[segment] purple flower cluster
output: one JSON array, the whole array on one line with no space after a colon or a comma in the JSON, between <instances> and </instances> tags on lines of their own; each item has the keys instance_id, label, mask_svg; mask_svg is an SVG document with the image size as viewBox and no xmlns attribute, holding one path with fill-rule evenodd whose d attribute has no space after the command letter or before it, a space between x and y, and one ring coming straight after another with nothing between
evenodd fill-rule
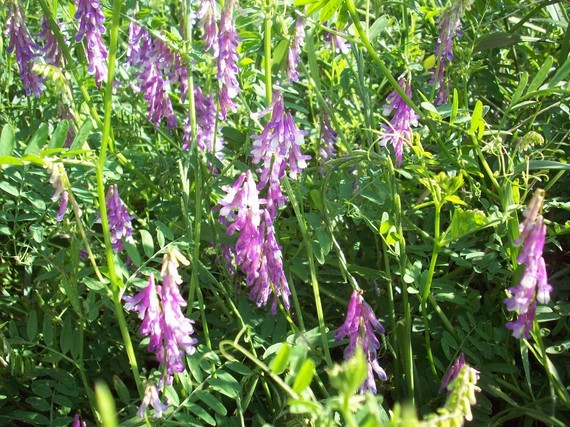
<instances>
[{"instance_id":1,"label":"purple flower cluster","mask_svg":"<svg viewBox=\"0 0 570 427\"><path fill-rule=\"evenodd\" d=\"M134 91L142 91L148 106L148 119L158 128L162 119L166 117L167 127L170 131L177 126L177 122L168 92L171 84L179 83L181 90L181 99L184 103L187 91L187 70L180 56L170 51L167 45L160 39L153 40L148 32L133 22L131 22L129 30L129 37L127 55L127 61L130 65L139 67L137 78L139 87L133 86Z\"/></svg>"},{"instance_id":2,"label":"purple flower cluster","mask_svg":"<svg viewBox=\"0 0 570 427\"><path fill-rule=\"evenodd\" d=\"M130 216L126 207L120 197L116 184L109 187L106 196L106 205L110 234L110 238L113 250L117 253L124 249L123 241L134 243L134 240L132 236L132 226L131 221L134 217Z\"/></svg>"},{"instance_id":3,"label":"purple flower cluster","mask_svg":"<svg viewBox=\"0 0 570 427\"><path fill-rule=\"evenodd\" d=\"M465 358L463 353L461 353L458 359L454 361L453 365L450 368L446 373L442 381L442 383L438 392L441 393L446 390L449 383L453 381L457 376L462 368L465 364Z\"/></svg>"},{"instance_id":4,"label":"purple flower cluster","mask_svg":"<svg viewBox=\"0 0 570 427\"><path fill-rule=\"evenodd\" d=\"M207 50L211 50L214 57L218 57L218 44L216 43L218 34L218 28L216 22L216 6L214 0L203 0L198 13L198 18L200 19L199 24L203 31L203 40L205 44L204 49Z\"/></svg>"},{"instance_id":5,"label":"purple flower cluster","mask_svg":"<svg viewBox=\"0 0 570 427\"><path fill-rule=\"evenodd\" d=\"M337 34L327 31L326 32L323 39L325 46L329 46L332 44L335 53L349 54L350 50L350 45L346 39ZM337 31L336 28L333 27L333 30ZM324 25L328 27L328 23Z\"/></svg>"},{"instance_id":6,"label":"purple flower cluster","mask_svg":"<svg viewBox=\"0 0 570 427\"><path fill-rule=\"evenodd\" d=\"M374 377L374 372L382 382L388 379L384 370L379 366L377 353L380 348L380 342L376 336L375 331L384 335L384 329L374 314L371 308L364 300L360 291L354 290L351 296L345 321L343 325L335 332L335 341L340 342L343 338L348 337L349 342L344 351L344 357L346 361L352 358L358 346L361 348L366 358L368 366L368 374L366 379L360 389L362 394L368 390L377 393L376 383Z\"/></svg>"},{"instance_id":7,"label":"purple flower cluster","mask_svg":"<svg viewBox=\"0 0 570 427\"><path fill-rule=\"evenodd\" d=\"M144 418L147 409L149 405L155 409L154 418L160 418L164 412L168 409L168 405L161 403L158 391L155 385L149 382L148 382L145 387L144 397L138 410L137 414L140 418Z\"/></svg>"},{"instance_id":8,"label":"purple flower cluster","mask_svg":"<svg viewBox=\"0 0 570 427\"><path fill-rule=\"evenodd\" d=\"M519 225L520 235L514 242L516 246L523 246L517 260L519 264L525 264L525 269L518 286L507 289L512 296L504 300L508 311L518 311L518 317L515 321L506 323L506 327L512 331L512 335L517 338L529 338L535 314L537 303L546 304L550 301L550 294L552 287L548 281L543 254L546 232L546 227L543 223L543 218L540 214L544 200L544 190L537 190L534 195L524 214L525 220Z\"/></svg>"},{"instance_id":9,"label":"purple flower cluster","mask_svg":"<svg viewBox=\"0 0 570 427\"><path fill-rule=\"evenodd\" d=\"M336 156L335 144L338 136L338 134L331 125L328 113L326 109L322 109L320 124L321 134L318 153L319 155L320 171L323 175L325 173L324 164L326 161Z\"/></svg>"},{"instance_id":10,"label":"purple flower cluster","mask_svg":"<svg viewBox=\"0 0 570 427\"><path fill-rule=\"evenodd\" d=\"M73 420L71 427L87 427L87 426L86 422L82 420L79 414L80 413L76 413Z\"/></svg>"},{"instance_id":11,"label":"purple flower cluster","mask_svg":"<svg viewBox=\"0 0 570 427\"><path fill-rule=\"evenodd\" d=\"M436 85L437 93L435 101L435 105L440 105L446 102L448 95L448 90L444 80L445 68L454 59L453 50L453 40L456 36L461 35L461 23L460 19L464 16L465 12L470 9L472 0L456 0L450 7L443 12L440 18L440 26L438 38L435 49L436 64L436 68L432 70L433 74L432 81L436 80Z\"/></svg>"},{"instance_id":12,"label":"purple flower cluster","mask_svg":"<svg viewBox=\"0 0 570 427\"><path fill-rule=\"evenodd\" d=\"M219 160L223 159L222 151L224 147L224 142L222 137L216 134L216 127L217 111L215 101L213 95L205 96L199 87L194 86L194 95L196 111L196 117L197 121L196 126L196 134L198 148L208 153L213 153ZM190 120L188 116L185 122L184 130L183 143L182 149L186 150L190 147L191 137L191 131Z\"/></svg>"},{"instance_id":13,"label":"purple flower cluster","mask_svg":"<svg viewBox=\"0 0 570 427\"><path fill-rule=\"evenodd\" d=\"M187 304L181 295L179 289L182 279L178 272L179 264L188 265L189 261L176 249L169 248L168 253L164 255L161 273L162 281L162 286L156 286L153 273L149 279L148 285L136 295L132 297L124 297L126 310L137 311L142 320L140 331L142 335L150 337L148 349L156 354L158 362L163 366L166 378L162 378L168 385L172 384L173 375L184 371L183 358L184 354L192 355L195 351L195 347L198 342L192 335L194 334L193 321L185 317L181 308Z\"/></svg>"},{"instance_id":14,"label":"purple flower cluster","mask_svg":"<svg viewBox=\"0 0 570 427\"><path fill-rule=\"evenodd\" d=\"M291 114L285 110L283 98L279 91L274 91L272 104L260 114L265 116L271 109L271 117L260 135L253 136L253 147L251 153L254 164L262 163L260 183L259 184L261 189L269 182L275 184L284 176L287 163L289 164L289 175L294 179L307 166L306 160L310 160L310 156L302 154L300 148L304 141L305 132L298 129Z\"/></svg>"},{"instance_id":15,"label":"purple flower cluster","mask_svg":"<svg viewBox=\"0 0 570 427\"><path fill-rule=\"evenodd\" d=\"M299 80L299 74L297 70L298 65L300 60L300 50L304 43L304 21L301 17L297 17L295 24L295 30L294 37L289 49L288 54L288 58L286 66L286 70L290 85L291 84Z\"/></svg>"},{"instance_id":16,"label":"purple flower cluster","mask_svg":"<svg viewBox=\"0 0 570 427\"><path fill-rule=\"evenodd\" d=\"M49 182L54 187L55 191L52 197L53 202L57 201L61 198L61 201L58 212L55 218L58 222L62 220L66 212L69 199L68 191L64 187L64 180L66 176L65 171L61 163L48 163L48 169L50 170L51 174Z\"/></svg>"},{"instance_id":17,"label":"purple flower cluster","mask_svg":"<svg viewBox=\"0 0 570 427\"><path fill-rule=\"evenodd\" d=\"M387 116L394 110L394 115L388 124L382 124L382 138L380 141L380 146L385 146L389 143L393 145L398 165L402 162L403 147L404 143L410 144L412 136L412 127L418 126L418 116L413 110L402 98L395 89L387 98L386 103L383 109L383 115ZM409 98L411 98L411 85L407 82L405 78L400 78L399 84Z\"/></svg>"},{"instance_id":18,"label":"purple flower cluster","mask_svg":"<svg viewBox=\"0 0 570 427\"><path fill-rule=\"evenodd\" d=\"M38 98L45 88L44 83L45 79L42 78L32 70L34 63L38 60L41 49L33 40L30 33L25 24L23 16L17 2L15 1L9 3L5 34L9 38L8 53L15 53L20 77L24 84L25 93L29 96L32 92Z\"/></svg>"},{"instance_id":19,"label":"purple flower cluster","mask_svg":"<svg viewBox=\"0 0 570 427\"><path fill-rule=\"evenodd\" d=\"M226 196L219 202L220 214L220 221L228 226L227 234L232 235L236 230L239 234L235 247L235 262L246 276L246 285L251 287L250 300L256 300L257 307L267 305L270 295L274 295L272 300L271 313L275 315L277 308L277 297L281 298L286 309L290 307L289 297L290 291L283 269L281 248L277 243L273 221L273 213L269 207L262 209L260 205L269 203L265 200L259 198L259 192L251 172L247 172L240 175L232 187L225 186Z\"/></svg>"},{"instance_id":20,"label":"purple flower cluster","mask_svg":"<svg viewBox=\"0 0 570 427\"><path fill-rule=\"evenodd\" d=\"M47 18L44 15L42 25L42 31L37 35L40 42L43 42L43 48L42 48L44 60L48 64L56 66L60 65L63 61L63 54L58 42L56 38L49 25Z\"/></svg>"},{"instance_id":21,"label":"purple flower cluster","mask_svg":"<svg viewBox=\"0 0 570 427\"><path fill-rule=\"evenodd\" d=\"M81 42L83 38L87 38L85 44L88 62L88 74L95 74L95 81L98 88L101 86L101 82L107 80L107 63L106 65L107 51L102 40L102 36L106 31L104 23L105 19L101 9L99 0L76 0L77 9L74 18L79 21L79 30L76 36L76 42Z\"/></svg>"},{"instance_id":22,"label":"purple flower cluster","mask_svg":"<svg viewBox=\"0 0 570 427\"><path fill-rule=\"evenodd\" d=\"M237 63L238 59L237 47L241 39L238 35L233 20L233 9L235 0L226 0L221 13L220 27L218 39L219 49L217 67L218 65L218 79L220 86L220 90L218 95L222 119L227 117L227 111L237 112L237 105L233 101L240 92L239 84L237 79L238 69Z\"/></svg>"}]
</instances>

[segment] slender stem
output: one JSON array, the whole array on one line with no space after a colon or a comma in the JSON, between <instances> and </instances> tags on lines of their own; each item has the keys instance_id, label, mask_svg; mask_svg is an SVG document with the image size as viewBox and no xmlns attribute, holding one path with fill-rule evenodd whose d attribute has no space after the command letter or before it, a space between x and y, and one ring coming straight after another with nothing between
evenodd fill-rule
<instances>
[{"instance_id":1,"label":"slender stem","mask_svg":"<svg viewBox=\"0 0 570 427\"><path fill-rule=\"evenodd\" d=\"M264 39L265 69L265 80L266 102L268 106L271 102L272 98L272 81L271 70L272 66L271 49L271 35L272 23L271 6L273 2L270 0L268 0L266 5L264 27Z\"/></svg>"},{"instance_id":2,"label":"slender stem","mask_svg":"<svg viewBox=\"0 0 570 427\"><path fill-rule=\"evenodd\" d=\"M298 206L295 195L292 189L287 176L283 176L282 182L284 185L288 196L291 201L306 248L309 265L311 279L311 283L313 290L319 325L321 333L321 338L326 362L329 369L333 365L329 350L326 326L322 306L319 287L311 244L303 217Z\"/></svg>"}]
</instances>

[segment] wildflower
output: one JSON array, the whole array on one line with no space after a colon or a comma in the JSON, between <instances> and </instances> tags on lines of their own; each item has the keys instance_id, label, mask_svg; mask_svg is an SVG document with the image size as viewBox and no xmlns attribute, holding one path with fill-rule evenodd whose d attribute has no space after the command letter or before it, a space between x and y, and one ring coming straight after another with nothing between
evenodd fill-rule
<instances>
[{"instance_id":1,"label":"wildflower","mask_svg":"<svg viewBox=\"0 0 570 427\"><path fill-rule=\"evenodd\" d=\"M302 170L307 167L306 160L310 159L310 156L301 154L300 147L304 141L305 131L298 130L291 114L285 111L283 98L279 91L274 91L274 97L270 106L259 115L266 115L271 109L271 117L265 126L261 134L252 137L253 141L252 155L254 164L262 163L260 182L260 187L264 187L270 178L278 182L284 176L287 163L289 164L289 174L294 180Z\"/></svg>"},{"instance_id":2,"label":"wildflower","mask_svg":"<svg viewBox=\"0 0 570 427\"><path fill-rule=\"evenodd\" d=\"M453 50L453 40L456 36L461 35L461 23L460 19L464 16L465 12L471 8L472 0L456 0L450 7L443 12L440 18L440 26L438 38L435 49L436 63L437 68L432 70L434 74L432 77L432 82L437 79L436 83L437 93L435 101L435 105L441 105L447 101L448 94L448 90L444 81L445 68L454 59Z\"/></svg>"},{"instance_id":3,"label":"wildflower","mask_svg":"<svg viewBox=\"0 0 570 427\"><path fill-rule=\"evenodd\" d=\"M102 36L107 31L104 24L105 20L101 8L99 0L76 0L77 9L74 18L79 21L79 31L75 38L76 42L81 42L83 38L87 38L85 45L87 54L88 66L88 73L94 75L97 87L100 88L101 82L107 80L107 63L106 65L107 51L102 40Z\"/></svg>"},{"instance_id":4,"label":"wildflower","mask_svg":"<svg viewBox=\"0 0 570 427\"><path fill-rule=\"evenodd\" d=\"M124 249L123 240L130 243L134 242L132 235L132 227L131 220L135 217L129 216L127 208L121 199L118 192L117 186L116 184L109 187L105 198L107 211L110 234L110 238L113 250L117 253Z\"/></svg>"},{"instance_id":5,"label":"wildflower","mask_svg":"<svg viewBox=\"0 0 570 427\"><path fill-rule=\"evenodd\" d=\"M374 372L382 382L388 379L384 370L379 366L377 352L380 348L380 343L375 335L375 331L382 334L384 333L384 329L374 314L371 308L364 300L360 291L354 290L351 296L345 322L335 333L335 342L341 341L344 337L348 336L349 342L344 351L344 357L346 361L352 358L357 347L360 347L365 355L368 365L368 374L366 379L360 389L361 394L368 390L377 393Z\"/></svg>"},{"instance_id":6,"label":"wildflower","mask_svg":"<svg viewBox=\"0 0 570 427\"><path fill-rule=\"evenodd\" d=\"M223 159L222 148L223 150L223 140L220 136L216 134L216 107L213 95L205 96L199 87L195 86L194 93L197 123L196 124L197 142L198 148L208 153L213 153L219 160ZM191 133L190 119L187 117L184 128L183 144L182 149L187 149L190 147Z\"/></svg>"},{"instance_id":7,"label":"wildflower","mask_svg":"<svg viewBox=\"0 0 570 427\"><path fill-rule=\"evenodd\" d=\"M418 126L418 116L413 110L402 98L395 89L387 98L383 111L383 115L387 116L394 110L394 114L389 124L382 124L382 138L380 141L380 146L385 146L389 143L393 144L398 166L402 160L403 146L404 142L410 144L412 133L412 127ZM400 78L399 84L409 98L411 98L411 85L406 82L405 78Z\"/></svg>"},{"instance_id":8,"label":"wildflower","mask_svg":"<svg viewBox=\"0 0 570 427\"><path fill-rule=\"evenodd\" d=\"M465 364L465 360L463 352L461 353L458 359L454 361L453 365L449 369L443 379L439 391L440 394L447 388L448 384L454 380L457 376L461 369Z\"/></svg>"},{"instance_id":9,"label":"wildflower","mask_svg":"<svg viewBox=\"0 0 570 427\"><path fill-rule=\"evenodd\" d=\"M198 13L199 25L203 29L203 34L202 38L205 44L204 49L207 50L211 50L214 57L218 57L218 51L219 47L216 42L216 38L218 34L218 28L216 22L216 8L214 0L203 0Z\"/></svg>"},{"instance_id":10,"label":"wildflower","mask_svg":"<svg viewBox=\"0 0 570 427\"><path fill-rule=\"evenodd\" d=\"M336 28L333 27L334 33L327 31L324 36L324 43L326 47L332 44L335 53L349 54L350 50L350 46L346 39L337 34ZM324 25L328 27L328 23Z\"/></svg>"},{"instance_id":11,"label":"wildflower","mask_svg":"<svg viewBox=\"0 0 570 427\"><path fill-rule=\"evenodd\" d=\"M50 170L51 174L49 182L54 187L55 191L52 197L52 201L55 202L61 199L61 202L59 207L58 212L55 218L58 222L62 220L65 213L67 209L69 198L68 190L66 189L67 185L64 185L64 181L67 182L67 179L64 167L61 163L53 163L49 162L48 165L48 169Z\"/></svg>"},{"instance_id":12,"label":"wildflower","mask_svg":"<svg viewBox=\"0 0 570 427\"><path fill-rule=\"evenodd\" d=\"M546 234L546 227L543 223L543 218L540 213L544 202L544 190L537 190L524 213L525 219L519 226L520 236L513 242L517 246L523 246L517 260L519 264L526 264L521 280L517 286L507 290L512 296L504 300L508 311L518 311L518 317L515 321L506 323L506 328L513 330L512 335L517 338L529 338L537 303L546 304L550 301L550 294L552 287L548 281L543 252Z\"/></svg>"},{"instance_id":13,"label":"wildflower","mask_svg":"<svg viewBox=\"0 0 570 427\"><path fill-rule=\"evenodd\" d=\"M27 28L21 11L16 0L9 3L5 34L9 38L8 53L15 53L21 79L24 85L26 95L33 93L37 98L45 90L44 81L39 75L32 71L33 65L37 60L41 49L33 40Z\"/></svg>"},{"instance_id":14,"label":"wildflower","mask_svg":"<svg viewBox=\"0 0 570 427\"><path fill-rule=\"evenodd\" d=\"M173 375L184 371L183 354L193 354L198 341L191 336L194 334L193 321L185 317L180 308L187 304L180 294L179 286L183 281L178 272L179 264L188 265L189 261L176 249L170 248L164 256L161 273L162 286L156 287L154 281L154 274L150 276L148 285L133 297L124 297L126 310L139 312L139 318L143 320L140 329L141 335L150 337L148 349L156 355L158 361L163 367L162 371L166 373L166 377L161 377L161 382L165 380L168 385L172 384Z\"/></svg>"},{"instance_id":15,"label":"wildflower","mask_svg":"<svg viewBox=\"0 0 570 427\"><path fill-rule=\"evenodd\" d=\"M297 67L300 60L300 50L304 43L304 22L302 18L298 17L295 24L295 32L294 37L289 49L288 54L288 60L286 66L286 70L290 85L294 82L299 80L299 74L297 70Z\"/></svg>"},{"instance_id":16,"label":"wildflower","mask_svg":"<svg viewBox=\"0 0 570 427\"><path fill-rule=\"evenodd\" d=\"M236 98L240 91L239 85L237 79L238 68L237 63L238 60L237 47L241 40L236 31L234 23L232 19L233 12L233 8L235 0L226 0L221 15L220 28L218 38L219 47L218 62L218 78L220 86L219 99L222 119L226 118L228 110L233 112L237 112L237 105L232 100Z\"/></svg>"},{"instance_id":17,"label":"wildflower","mask_svg":"<svg viewBox=\"0 0 570 427\"><path fill-rule=\"evenodd\" d=\"M72 427L87 427L87 426L86 422L82 420L79 414L80 413L76 413L73 420L72 425Z\"/></svg>"},{"instance_id":18,"label":"wildflower","mask_svg":"<svg viewBox=\"0 0 570 427\"><path fill-rule=\"evenodd\" d=\"M151 47L150 42L150 36L147 31L138 25L132 20L129 25L129 32L127 52L126 55L127 59L126 64L132 66L141 66L148 59L148 55ZM141 49L141 43L145 47Z\"/></svg>"},{"instance_id":19,"label":"wildflower","mask_svg":"<svg viewBox=\"0 0 570 427\"><path fill-rule=\"evenodd\" d=\"M43 48L42 48L44 60L48 64L56 66L60 65L63 61L63 54L58 42L54 34L49 25L49 23L45 15L44 15L42 23L42 31L38 35L38 39L43 42Z\"/></svg>"},{"instance_id":20,"label":"wildflower","mask_svg":"<svg viewBox=\"0 0 570 427\"><path fill-rule=\"evenodd\" d=\"M155 385L147 382L145 389L144 397L139 408L137 414L140 418L144 418L147 409L150 404L155 410L154 417L159 419L162 415L162 413L168 409L168 405L161 403L157 389Z\"/></svg>"}]
</instances>

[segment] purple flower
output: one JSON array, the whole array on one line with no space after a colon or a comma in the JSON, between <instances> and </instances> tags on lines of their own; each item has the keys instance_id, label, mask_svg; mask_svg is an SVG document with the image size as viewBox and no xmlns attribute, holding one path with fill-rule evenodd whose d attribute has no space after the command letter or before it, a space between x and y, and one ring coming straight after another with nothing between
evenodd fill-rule
<instances>
[{"instance_id":1,"label":"purple flower","mask_svg":"<svg viewBox=\"0 0 570 427\"><path fill-rule=\"evenodd\" d=\"M197 124L196 122L197 142L198 148L208 153L213 153L219 160L223 159L222 149L224 148L222 136L216 134L216 122L217 114L215 100L211 93L207 98L202 92L199 87L195 86L194 91L196 114ZM191 133L190 118L188 117L185 122L184 131L182 150L190 149Z\"/></svg>"},{"instance_id":2,"label":"purple flower","mask_svg":"<svg viewBox=\"0 0 570 427\"><path fill-rule=\"evenodd\" d=\"M17 2L9 2L5 34L9 38L8 53L15 53L20 77L24 84L24 89L27 96L32 93L38 98L45 88L44 83L45 79L41 78L39 75L32 71L33 65L36 61L41 49L33 40L26 26L20 9Z\"/></svg>"},{"instance_id":3,"label":"purple flower","mask_svg":"<svg viewBox=\"0 0 570 427\"><path fill-rule=\"evenodd\" d=\"M202 38L205 44L204 49L207 50L211 50L214 57L218 57L218 49L219 47L216 41L218 34L218 28L216 22L216 6L214 0L203 0L198 13L198 18L200 19L199 24L203 31L203 36Z\"/></svg>"},{"instance_id":4,"label":"purple flower","mask_svg":"<svg viewBox=\"0 0 570 427\"><path fill-rule=\"evenodd\" d=\"M42 48L44 60L49 64L56 66L60 65L63 60L63 54L58 42L55 36L50 27L45 15L42 22L42 31L37 35L39 40L44 43Z\"/></svg>"},{"instance_id":5,"label":"purple flower","mask_svg":"<svg viewBox=\"0 0 570 427\"><path fill-rule=\"evenodd\" d=\"M418 116L413 110L401 97L395 89L388 97L384 106L383 115L387 116L394 110L394 115L388 124L382 124L382 138L380 141L380 146L385 146L389 143L393 145L398 165L401 163L404 143L410 144L412 136L412 127L418 126ZM409 98L411 98L411 85L406 82L405 78L400 78L399 84Z\"/></svg>"},{"instance_id":6,"label":"purple flower","mask_svg":"<svg viewBox=\"0 0 570 427\"><path fill-rule=\"evenodd\" d=\"M64 184L64 178L66 181L66 176L64 168L61 163L48 163L48 169L50 170L51 174L49 182L53 186L55 190L52 199L53 202L57 201L61 198L61 202L59 207L58 212L55 218L58 222L62 220L66 212L69 199L69 195L65 185Z\"/></svg>"},{"instance_id":7,"label":"purple flower","mask_svg":"<svg viewBox=\"0 0 570 427\"><path fill-rule=\"evenodd\" d=\"M106 65L107 51L102 40L102 36L107 31L104 24L105 20L101 8L99 0L76 0L77 8L74 18L79 21L79 30L75 40L79 43L85 36L86 40L85 46L87 54L88 64L88 73L95 75L96 86L100 89L101 81L106 81L107 77L107 63Z\"/></svg>"},{"instance_id":8,"label":"purple flower","mask_svg":"<svg viewBox=\"0 0 570 427\"><path fill-rule=\"evenodd\" d=\"M271 111L271 117L260 135L252 136L253 146L251 153L254 164L262 163L260 183L260 188L264 187L270 179L278 181L284 176L287 163L289 164L289 173L292 179L296 179L298 173L307 167L306 160L310 160L310 156L301 154L300 147L304 142L305 131L300 131L296 126L292 115L284 110L283 98L279 91L274 91L274 97L270 106L259 114L264 115Z\"/></svg>"},{"instance_id":9,"label":"purple flower","mask_svg":"<svg viewBox=\"0 0 570 427\"><path fill-rule=\"evenodd\" d=\"M472 0L456 0L450 7L443 12L440 18L440 26L438 38L435 49L436 64L436 68L431 70L434 74L432 77L432 82L437 79L436 83L437 93L435 101L435 105L441 105L447 101L448 93L448 88L444 81L445 68L454 59L453 50L453 40L456 36L461 35L461 23L460 19L464 16L465 12L471 8Z\"/></svg>"},{"instance_id":10,"label":"purple flower","mask_svg":"<svg viewBox=\"0 0 570 427\"><path fill-rule=\"evenodd\" d=\"M228 110L233 112L237 112L237 105L232 101L240 92L239 84L237 80L238 69L237 60L238 62L237 46L241 40L236 31L233 19L233 12L234 0L226 0L221 14L220 29L218 37L219 50L218 61L218 80L220 85L219 100L222 119L226 118Z\"/></svg>"},{"instance_id":11,"label":"purple flower","mask_svg":"<svg viewBox=\"0 0 570 427\"><path fill-rule=\"evenodd\" d=\"M543 254L546 232L546 227L540 214L544 201L544 190L537 190L534 195L524 214L525 220L518 226L521 233L514 243L517 246L523 246L517 260L519 264L525 264L525 269L518 286L507 289L512 296L504 300L508 311L515 311L520 314L515 321L506 323L506 327L513 331L513 336L517 338L529 338L537 303L546 304L550 301L550 293L553 287L549 284Z\"/></svg>"},{"instance_id":12,"label":"purple flower","mask_svg":"<svg viewBox=\"0 0 570 427\"><path fill-rule=\"evenodd\" d=\"M106 204L108 219L110 234L110 238L113 249L116 253L124 249L123 240L133 244L134 241L132 235L132 226L131 221L134 217L129 216L127 208L121 199L116 184L109 187L106 196Z\"/></svg>"},{"instance_id":13,"label":"purple flower","mask_svg":"<svg viewBox=\"0 0 570 427\"><path fill-rule=\"evenodd\" d=\"M346 361L352 358L357 347L360 347L365 355L368 365L368 374L366 379L360 389L361 394L368 390L377 393L374 372L382 382L388 379L384 370L379 366L377 352L380 348L380 343L375 334L375 331L384 335L384 329L374 314L371 308L364 300L360 291L354 290L351 296L345 322L335 333L335 341L340 342L343 338L348 336L349 342L344 351L344 357Z\"/></svg>"},{"instance_id":14,"label":"purple flower","mask_svg":"<svg viewBox=\"0 0 570 427\"><path fill-rule=\"evenodd\" d=\"M140 66L149 59L150 49L151 49L150 36L147 31L138 25L132 20L129 25L129 31L128 46L126 55L127 59L126 64L132 66ZM145 48L141 48L141 42L144 47Z\"/></svg>"},{"instance_id":15,"label":"purple flower","mask_svg":"<svg viewBox=\"0 0 570 427\"><path fill-rule=\"evenodd\" d=\"M147 382L145 389L144 397L138 410L137 415L141 418L145 418L145 412L150 404L155 410L154 417L159 419L162 415L162 413L168 409L168 405L161 403L157 389L155 385Z\"/></svg>"},{"instance_id":16,"label":"purple flower","mask_svg":"<svg viewBox=\"0 0 570 427\"><path fill-rule=\"evenodd\" d=\"M449 383L453 381L457 376L461 369L465 364L465 359L463 353L461 353L458 359L454 361L453 365L450 368L445 375L440 386L439 393L441 393L446 390Z\"/></svg>"},{"instance_id":17,"label":"purple flower","mask_svg":"<svg viewBox=\"0 0 570 427\"><path fill-rule=\"evenodd\" d=\"M268 209L261 209L260 204L267 202L259 198L258 189L249 170L238 178L232 187L223 187L227 194L219 203L220 213L220 221L228 226L227 235L239 232L235 248L235 263L241 267L241 271L246 275L246 285L251 287L250 299L255 300L258 307L267 305L270 296L273 295L271 313L275 315L277 307L277 298L281 298L286 309L290 307L289 299L290 291L283 269L281 249L277 242L273 225L274 214ZM268 192L268 197L276 194Z\"/></svg>"},{"instance_id":18,"label":"purple flower","mask_svg":"<svg viewBox=\"0 0 570 427\"><path fill-rule=\"evenodd\" d=\"M286 66L286 70L289 81L290 84L299 80L299 74L297 70L297 67L300 60L300 50L304 43L304 22L302 18L298 17L295 24L295 32L294 37L289 49L288 54L288 60Z\"/></svg>"},{"instance_id":19,"label":"purple flower","mask_svg":"<svg viewBox=\"0 0 570 427\"><path fill-rule=\"evenodd\" d=\"M162 286L158 287L154 285L154 274L150 276L148 285L134 297L124 297L126 310L138 311L139 318L143 320L140 329L141 335L150 337L148 349L156 354L157 360L164 368L167 377L161 379L169 385L172 383L173 375L184 371L183 354L193 354L198 341L191 336L194 334L193 321L185 317L181 308L187 304L180 294L179 286L183 281L178 272L179 264L188 265L189 261L176 249L170 248L164 256L161 273L162 281Z\"/></svg>"},{"instance_id":20,"label":"purple flower","mask_svg":"<svg viewBox=\"0 0 570 427\"><path fill-rule=\"evenodd\" d=\"M337 34L333 34L332 32L326 31L324 37L324 45L327 46L333 45L333 48L336 53L348 54L350 51L350 46L347 40ZM328 28L328 23L324 25ZM336 28L331 28L336 31Z\"/></svg>"},{"instance_id":21,"label":"purple flower","mask_svg":"<svg viewBox=\"0 0 570 427\"><path fill-rule=\"evenodd\" d=\"M73 420L72 425L72 427L87 427L87 426L86 422L82 420L79 414L80 413L76 413Z\"/></svg>"}]
</instances>

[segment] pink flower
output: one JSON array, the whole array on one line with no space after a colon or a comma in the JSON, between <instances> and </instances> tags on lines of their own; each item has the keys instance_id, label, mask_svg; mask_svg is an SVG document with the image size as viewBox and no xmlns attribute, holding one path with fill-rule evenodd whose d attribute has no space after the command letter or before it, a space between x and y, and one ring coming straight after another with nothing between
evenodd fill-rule
<instances>
[{"instance_id":1,"label":"pink flower","mask_svg":"<svg viewBox=\"0 0 570 427\"><path fill-rule=\"evenodd\" d=\"M219 49L218 60L218 80L220 85L219 100L222 119L226 118L228 110L233 112L237 112L237 104L233 101L240 92L239 84L237 79L238 69L238 59L237 46L241 40L237 33L233 20L233 9L235 0L226 0L221 14L220 28L218 38Z\"/></svg>"}]
</instances>

